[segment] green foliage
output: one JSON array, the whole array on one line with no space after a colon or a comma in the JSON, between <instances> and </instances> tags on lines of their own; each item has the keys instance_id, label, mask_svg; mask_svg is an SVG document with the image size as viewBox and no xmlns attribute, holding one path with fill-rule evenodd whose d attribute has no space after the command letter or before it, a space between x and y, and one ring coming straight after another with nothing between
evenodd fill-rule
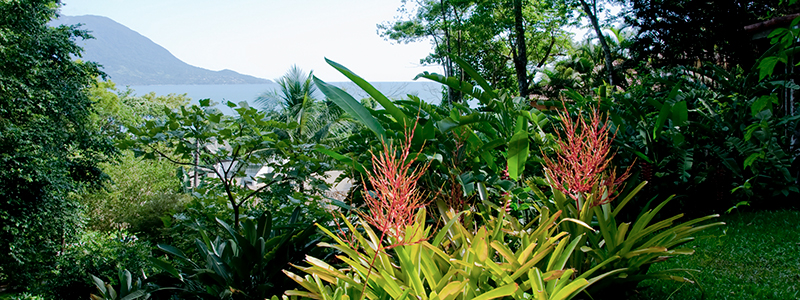
<instances>
[{"instance_id":1,"label":"green foliage","mask_svg":"<svg viewBox=\"0 0 800 300\"><path fill-rule=\"evenodd\" d=\"M605 62L605 55L601 47L593 42L597 39L586 39L573 46L564 58L542 68L543 75L542 80L538 81L533 89L536 93L549 98L556 98L564 91L574 91L584 95L591 95L595 89L609 84ZM638 61L632 60L629 50L633 34L629 28L604 28L605 34L603 38L608 46L612 63L611 76L613 80L613 86L627 90L631 83L635 83L639 79L633 69L638 66Z\"/></svg>"},{"instance_id":2,"label":"green foliage","mask_svg":"<svg viewBox=\"0 0 800 300\"><path fill-rule=\"evenodd\" d=\"M300 284L305 290L287 291L286 295L316 298L339 299L401 299L406 297L424 299L489 299L507 297L518 299L570 299L589 285L606 275L590 278L588 272L573 278L574 271L565 265L579 240L570 241L569 235L557 231L555 220L558 214L524 226L512 218L506 219L504 212L498 217L490 217L485 226L476 229L462 225L461 220L469 224L472 217L462 213L456 214L451 210L443 216L446 223L437 233L425 224L425 210L421 209L416 215L415 222L404 229L401 241L390 235L377 235L366 222L360 220L358 228L345 218L346 231L334 233L320 226L336 243L319 245L339 250L342 254L337 256L348 267L338 269L317 258L307 257L309 267L296 267L309 275L303 277L287 271L288 275ZM483 216L494 216L488 210Z\"/></svg>"},{"instance_id":3,"label":"green foliage","mask_svg":"<svg viewBox=\"0 0 800 300\"><path fill-rule=\"evenodd\" d=\"M142 284L142 280L140 277L133 283L131 273L127 270L120 270L118 275L119 289L117 289L110 284L106 284L103 280L91 274L91 276L98 291L99 295L91 294L90 297L93 300L142 300L150 298L150 294L146 292L146 288Z\"/></svg>"},{"instance_id":4,"label":"green foliage","mask_svg":"<svg viewBox=\"0 0 800 300\"><path fill-rule=\"evenodd\" d=\"M1 299L8 300L45 300L45 298L41 296L37 295L34 295L26 292L24 293L8 296Z\"/></svg>"},{"instance_id":5,"label":"green foliage","mask_svg":"<svg viewBox=\"0 0 800 300\"><path fill-rule=\"evenodd\" d=\"M613 138L608 135L608 121L601 119L599 112L594 111L588 121L575 121L566 113L562 114L563 132L559 134L557 157L545 159L546 174L553 197L547 197L534 183L529 186L539 198L541 205L536 210L546 216L551 212L563 212L562 220L577 220L560 224L562 230L578 237L581 251L572 257L569 265L577 268L577 273L590 272L616 272L590 288L590 294L617 297L634 288L640 281L650 278L658 278L682 281L690 281L686 278L670 275L671 270L647 273L650 265L675 255L694 254L693 250L677 248L694 238L696 233L707 228L725 223L697 224L719 216L713 215L695 219L679 224L672 224L684 215L681 214L650 224L672 197L663 202L653 209L641 212L632 222L619 222L618 217L623 209L647 182L643 182L629 192L626 197L618 202L628 171L617 177L615 168L609 165L613 157L609 152Z\"/></svg>"},{"instance_id":6,"label":"green foliage","mask_svg":"<svg viewBox=\"0 0 800 300\"><path fill-rule=\"evenodd\" d=\"M146 161L135 157L131 151L124 151L117 161L104 163L98 165L109 178L109 182L102 187L86 189L79 197L81 202L86 208L89 229L105 231L124 228L144 239L156 239L160 236L161 218L181 210L189 197L184 191L173 164L165 160ZM183 95L156 96L153 92L142 96L134 96L131 90L118 91L112 81L98 81L89 91L90 97L94 101L96 110L92 116L93 122L104 134L112 136L119 140L127 140L129 133L125 131L125 126L140 126L147 119L163 117L165 110L175 109L188 104L188 99Z\"/></svg>"},{"instance_id":7,"label":"green foliage","mask_svg":"<svg viewBox=\"0 0 800 300\"><path fill-rule=\"evenodd\" d=\"M156 239L161 235L162 218L183 210L186 203L190 200L190 196L182 191L181 180L176 176L175 165L165 160L145 160L135 157L131 151L125 151L116 164L105 163L100 166L111 179L111 183L103 188L91 190L80 196L80 201L85 207L88 227L94 230L109 231L122 228L143 238L151 240Z\"/></svg>"},{"instance_id":8,"label":"green foliage","mask_svg":"<svg viewBox=\"0 0 800 300\"><path fill-rule=\"evenodd\" d=\"M709 66L703 69L679 68L657 71L641 78L641 84L603 100L614 124L618 129L618 142L623 147L622 158L629 163L637 158L642 166L641 179L652 183L644 194L649 198L659 193L668 193L677 186L692 198L679 197L678 201L686 203L694 197L705 200L693 209L700 214L710 211L721 212L738 202L753 200L762 207L794 205L785 200L798 192L794 182L797 177L795 146L798 118L790 113L790 106L797 110L797 104L779 100L780 93L797 89L796 85L779 78L759 81L756 66L748 72L743 70L725 71L718 67ZM772 200L760 201L767 197L777 197ZM696 74L703 74L702 80Z\"/></svg>"},{"instance_id":9,"label":"green foliage","mask_svg":"<svg viewBox=\"0 0 800 300\"><path fill-rule=\"evenodd\" d=\"M27 287L42 280L42 276L55 268L56 254L64 243L73 243L81 227L79 206L71 194L85 184L97 184L102 181L102 172L96 165L116 155L110 139L98 132L91 121L93 103L86 91L100 74L96 64L76 61L71 58L80 56L80 49L74 40L87 38L88 34L74 26L49 27L47 23L57 15L58 1L21 0L0 2L0 58L0 123L0 183L0 269L0 282L11 290Z\"/></svg>"},{"instance_id":10,"label":"green foliage","mask_svg":"<svg viewBox=\"0 0 800 300\"><path fill-rule=\"evenodd\" d=\"M418 121L414 134L412 152L420 152L417 161L431 161L431 170L421 179L427 189L458 210L479 195L479 190L498 194L517 189L514 182L507 180L505 166L509 165L509 171L519 176L525 168L538 169L537 156L531 154L530 147L542 147L548 143L549 135L544 131L549 121L548 117L528 104L527 100L498 92L463 60L455 59L481 88L454 78L435 74L423 73L418 76L439 82L478 100L480 107L475 109L459 104L449 106L435 106L427 104L412 96L407 100L390 100L378 92L367 82L342 66L330 61L328 62L370 94L384 109L378 110L367 108L346 93L317 79L317 83L331 100L352 115L355 120L365 124L368 131L352 136L350 145L337 151L323 149L317 150L332 156L345 166L350 166L348 177L357 179L361 177L358 173L367 170L364 166L370 164L370 151L381 151L380 141L385 139L392 140L399 138L413 119ZM519 188L514 194L522 192ZM484 192L483 199L488 199Z\"/></svg>"},{"instance_id":11,"label":"green foliage","mask_svg":"<svg viewBox=\"0 0 800 300\"><path fill-rule=\"evenodd\" d=\"M315 233L313 225L299 223L298 213L291 219L292 223L280 226L273 225L272 215L268 212L255 219L246 219L242 224L241 229L235 229L220 219L215 220L225 232L225 236L217 236L212 240L204 230L200 232L202 239L196 239L195 243L200 259L193 260L183 251L173 246L160 244L158 248L170 255L177 264L173 264L161 259L155 258L151 261L163 272L177 282L183 296L204 299L261 299L280 294L285 290L291 288L292 282L281 274L281 269L286 268L289 263L297 263L314 250L313 236ZM164 288L170 283L155 282Z\"/></svg>"},{"instance_id":12,"label":"green foliage","mask_svg":"<svg viewBox=\"0 0 800 300\"><path fill-rule=\"evenodd\" d=\"M257 205L260 196L267 200L276 198L285 199L294 189L286 186L296 182L306 182L312 189L309 194L326 189L324 182L311 174L321 174L327 170L327 164L308 155L312 146L292 139L279 132L296 128L298 124L294 122L288 124L266 119L266 112L260 112L243 102L238 105L230 102L225 103L236 112L235 116L224 116L209 99L200 100L200 106L183 107L178 111L168 111L163 118L148 121L142 126L128 127L134 138L123 145L148 159L162 158L185 168L190 175L189 182L192 187L200 187L200 181L207 186L203 194L195 192L196 196L224 198L232 210L232 218L227 218L236 228L243 208Z\"/></svg>"},{"instance_id":13,"label":"green foliage","mask_svg":"<svg viewBox=\"0 0 800 300\"><path fill-rule=\"evenodd\" d=\"M317 84L312 80L313 72L306 75L297 66L293 66L284 76L276 80L281 87L279 91L262 94L256 101L268 114L271 120L279 121L288 124L296 123L294 128L281 130L296 143L320 143L337 145L355 129L355 123L351 122L347 114L329 101L321 101L315 98L317 91Z\"/></svg>"},{"instance_id":14,"label":"green foliage","mask_svg":"<svg viewBox=\"0 0 800 300\"><path fill-rule=\"evenodd\" d=\"M189 104L189 99L185 94L181 95L170 94L165 96L158 96L153 92L139 96L134 95L132 89L118 90L114 82L108 80L104 81L97 80L95 84L88 90L89 96L94 102L95 111L91 117L95 127L99 128L103 134L109 135L119 139L126 139L125 127L136 126L143 124L145 120L164 116L165 109L172 110Z\"/></svg>"},{"instance_id":15,"label":"green foliage","mask_svg":"<svg viewBox=\"0 0 800 300\"><path fill-rule=\"evenodd\" d=\"M676 220L684 216L680 214L655 222L655 218L672 197L668 198L653 209L645 211L633 222L617 222L618 214L624 207L646 183L643 182L618 203L612 202L600 205L592 205L600 195L595 193L587 194L582 207L577 207L576 201L569 199L557 189L552 190L553 195L552 200L545 200L541 211L563 211L562 220L577 219L582 223L561 223L561 229L573 235L581 237L581 253L572 256L569 265L577 268L578 275L589 269L602 273L618 270L616 274L608 277L591 288L591 295L614 295L626 292L620 286L633 288L641 281L647 279L664 279L682 282L692 282L689 278L675 276L678 270L663 270L656 272L648 272L651 264L661 262L673 256L694 254L694 250L680 247L693 239L698 232L714 226L725 225L721 222L700 224L719 215L712 215L675 224ZM587 224L596 224L588 228Z\"/></svg>"},{"instance_id":16,"label":"green foliage","mask_svg":"<svg viewBox=\"0 0 800 300\"><path fill-rule=\"evenodd\" d=\"M63 253L57 257L58 265L57 270L49 275L46 282L36 288L40 294L49 296L54 299L84 299L95 289L89 274L109 279L113 281L117 274L117 270L127 269L136 272L147 272L151 270L148 259L151 255L151 244L138 240L135 235L131 235L123 231L101 232L90 231L83 234L77 243L67 245ZM115 282L111 285L120 284Z\"/></svg>"},{"instance_id":17,"label":"green foliage","mask_svg":"<svg viewBox=\"0 0 800 300\"><path fill-rule=\"evenodd\" d=\"M433 40L432 52L420 61L429 64L438 64L445 67L445 75L463 79L467 78L460 67L453 64L452 57L461 57L482 73L494 87L504 89L514 89L529 85L532 80L535 70L554 60L557 53L561 53L570 47L570 34L565 28L573 24L572 13L561 1L519 1L521 34L515 27L514 1L507 0L497 1L479 1L448 0L444 1L402 1L399 17L394 21L386 22L378 25L380 36L401 43ZM515 66L516 57L523 57L532 63ZM519 40L525 43L525 53L520 53ZM527 75L525 79L519 78L520 72ZM522 35L520 39L516 39L518 34Z\"/></svg>"},{"instance_id":18,"label":"green foliage","mask_svg":"<svg viewBox=\"0 0 800 300\"><path fill-rule=\"evenodd\" d=\"M752 51L758 48L758 41L752 37L758 34L758 30L746 31L746 26L780 16L789 15L797 11L798 6L779 5L779 1L739 0L720 2L707 2L684 0L635 0L631 2L630 16L626 18L626 23L638 29L631 51L637 61L648 61L656 66L692 65L699 61L710 62L720 65L734 66L738 65L749 66L757 59L760 51Z\"/></svg>"}]
</instances>

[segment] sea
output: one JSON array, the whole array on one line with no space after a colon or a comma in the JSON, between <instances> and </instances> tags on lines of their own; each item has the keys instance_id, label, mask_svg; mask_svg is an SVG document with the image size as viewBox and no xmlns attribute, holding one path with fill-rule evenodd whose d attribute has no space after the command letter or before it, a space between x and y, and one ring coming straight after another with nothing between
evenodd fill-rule
<instances>
[{"instance_id":1,"label":"sea","mask_svg":"<svg viewBox=\"0 0 800 300\"><path fill-rule=\"evenodd\" d=\"M243 101L254 107L261 108L253 101L261 96L274 93L281 88L276 82L265 84L240 84L218 85L158 85L128 86L136 96L154 92L158 95L179 94L184 94L191 99L191 104L197 104L202 99L210 99L220 104L216 106L226 114L233 114L232 110L220 103L230 101L236 103ZM427 103L436 104L441 103L443 87L440 83L432 82L414 81L416 82L370 82L373 86L390 99L408 99L408 95L415 95ZM332 84L347 92L357 100L368 98L368 94L352 82L333 82ZM314 96L317 100L326 98L321 91L317 91Z\"/></svg>"}]
</instances>

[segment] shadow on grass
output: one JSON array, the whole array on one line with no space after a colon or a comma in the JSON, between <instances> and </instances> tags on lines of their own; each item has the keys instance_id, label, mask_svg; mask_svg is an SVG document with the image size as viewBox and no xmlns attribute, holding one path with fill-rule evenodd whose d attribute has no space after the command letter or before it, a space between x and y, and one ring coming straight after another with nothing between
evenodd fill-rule
<instances>
[{"instance_id":1,"label":"shadow on grass","mask_svg":"<svg viewBox=\"0 0 800 300\"><path fill-rule=\"evenodd\" d=\"M721 216L720 221L726 222L727 226L713 227L684 247L691 247L696 251L694 255L677 257L665 262L653 265L652 270L677 269L692 269L700 272L687 272L686 277L695 279L696 284L653 280L642 282L639 293L634 299L640 300L647 299L659 300L672 299L682 300L687 299L800 299L800 211L777 211L747 212Z\"/></svg>"}]
</instances>

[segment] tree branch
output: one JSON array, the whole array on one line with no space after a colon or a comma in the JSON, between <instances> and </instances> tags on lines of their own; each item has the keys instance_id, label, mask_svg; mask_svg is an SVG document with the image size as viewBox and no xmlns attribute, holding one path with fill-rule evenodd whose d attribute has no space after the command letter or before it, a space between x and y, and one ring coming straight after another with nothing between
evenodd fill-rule
<instances>
[{"instance_id":1,"label":"tree branch","mask_svg":"<svg viewBox=\"0 0 800 300\"><path fill-rule=\"evenodd\" d=\"M190 166L194 166L194 164L190 163L186 163L175 160L168 156L164 153L154 147L155 146L150 145L146 145L149 147L156 153L160 156L166 159L172 163L174 164L181 165Z\"/></svg>"},{"instance_id":2,"label":"tree branch","mask_svg":"<svg viewBox=\"0 0 800 300\"><path fill-rule=\"evenodd\" d=\"M271 186L276 183L290 181L298 179L294 177L286 177L281 180L276 180L262 186L250 193L241 200L238 205L242 205L243 203L251 198L258 193Z\"/></svg>"}]
</instances>

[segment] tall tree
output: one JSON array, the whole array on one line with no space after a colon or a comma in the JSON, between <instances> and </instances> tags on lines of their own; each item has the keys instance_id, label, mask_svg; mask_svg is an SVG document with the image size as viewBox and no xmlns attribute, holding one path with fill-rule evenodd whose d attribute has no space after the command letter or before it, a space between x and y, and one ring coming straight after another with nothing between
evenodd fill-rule
<instances>
[{"instance_id":1,"label":"tall tree","mask_svg":"<svg viewBox=\"0 0 800 300\"><path fill-rule=\"evenodd\" d=\"M609 85L614 85L613 74L613 62L610 48L602 32L602 28L600 26L598 18L598 13L597 0L591 0L587 2L587 0L578 0L582 11L588 18L600 44L603 51L605 64L606 76Z\"/></svg>"},{"instance_id":2,"label":"tall tree","mask_svg":"<svg viewBox=\"0 0 800 300\"><path fill-rule=\"evenodd\" d=\"M516 89L522 94L527 94L533 77L533 71L554 59L555 55L569 47L570 35L564 28L573 20L569 17L570 11L563 2L546 0L540 1L512 0L484 1L475 0L430 0L413 2L404 1L400 10L401 18L397 21L379 24L380 35L387 39L402 43L430 40L433 44L433 52L427 57L421 60L422 63L435 63L443 66L446 76L456 77L460 80L467 80L459 70L451 68L448 58L455 55L473 65L494 87ZM535 66L528 62L536 62Z\"/></svg>"},{"instance_id":3,"label":"tall tree","mask_svg":"<svg viewBox=\"0 0 800 300\"><path fill-rule=\"evenodd\" d=\"M80 208L75 197L70 196L83 185L100 183L102 173L96 165L115 155L116 151L110 138L99 133L91 120L93 104L86 91L100 74L97 64L75 61L72 57L80 57L81 49L74 41L90 37L76 26L49 27L47 22L56 17L60 1L28 0L0 1L0 166L0 235L0 285L23 286L42 276L53 267L55 258L65 243L72 241L80 227Z\"/></svg>"},{"instance_id":4,"label":"tall tree","mask_svg":"<svg viewBox=\"0 0 800 300\"><path fill-rule=\"evenodd\" d=\"M527 97L529 85L527 73L528 58L527 53L527 43L525 40L525 30L522 9L522 0L513 0L514 31L513 31L515 39L511 51L517 78L519 94Z\"/></svg>"},{"instance_id":5,"label":"tall tree","mask_svg":"<svg viewBox=\"0 0 800 300\"><path fill-rule=\"evenodd\" d=\"M626 22L639 30L632 51L637 60L650 61L657 65L694 65L700 62L714 62L720 65L733 66L739 64L749 68L761 54L753 42L752 36L744 31L745 26L777 16L800 11L800 5L796 4L786 7L778 5L778 1L764 0L701 1L681 0L629 0L631 7Z\"/></svg>"}]
</instances>

